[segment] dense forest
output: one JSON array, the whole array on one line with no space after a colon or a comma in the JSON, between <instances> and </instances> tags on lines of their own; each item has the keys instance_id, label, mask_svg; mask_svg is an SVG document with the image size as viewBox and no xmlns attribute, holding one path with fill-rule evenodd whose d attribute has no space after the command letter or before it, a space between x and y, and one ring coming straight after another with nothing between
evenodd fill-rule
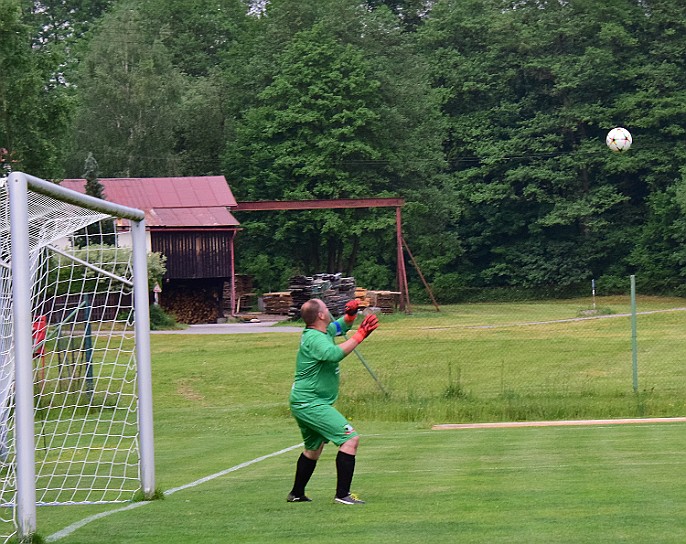
<instances>
[{"instance_id":1,"label":"dense forest","mask_svg":"<svg viewBox=\"0 0 686 544\"><path fill-rule=\"evenodd\" d=\"M485 297L548 296L586 292L593 278L601 294L625 290L633 273L642 292L686 294L686 3L681 0L277 0L259 2L244 0L0 0L0 145L2 166L53 180L83 176L89 154L98 162L98 177L225 175L238 201L403 196L404 235L417 262L441 303ZM395 217L390 209L247 213L239 217L244 229L237 242L237 271L252 275L259 291L284 289L291 274L343 271L370 289L395 287ZM619 125L631 131L635 143L627 153L612 153L603 143L607 131ZM422 293L417 271L407 267L413 292Z\"/></svg>"}]
</instances>

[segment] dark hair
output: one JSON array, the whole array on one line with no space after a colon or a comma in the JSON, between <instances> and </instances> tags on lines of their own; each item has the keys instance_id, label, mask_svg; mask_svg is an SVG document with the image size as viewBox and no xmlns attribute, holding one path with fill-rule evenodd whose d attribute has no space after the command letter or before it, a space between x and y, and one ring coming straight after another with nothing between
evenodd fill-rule
<instances>
[{"instance_id":1,"label":"dark hair","mask_svg":"<svg viewBox=\"0 0 686 544\"><path fill-rule=\"evenodd\" d=\"M319 313L321 309L320 305L319 300L315 299L310 299L303 304L301 308L301 315L306 325L309 326L313 324L317 319Z\"/></svg>"}]
</instances>

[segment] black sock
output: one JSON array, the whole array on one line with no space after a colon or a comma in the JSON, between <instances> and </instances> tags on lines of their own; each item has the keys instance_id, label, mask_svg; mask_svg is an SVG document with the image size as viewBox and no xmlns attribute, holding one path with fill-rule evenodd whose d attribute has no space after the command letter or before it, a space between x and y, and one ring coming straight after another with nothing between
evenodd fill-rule
<instances>
[{"instance_id":1,"label":"black sock","mask_svg":"<svg viewBox=\"0 0 686 544\"><path fill-rule=\"evenodd\" d=\"M295 479L291 494L297 497L301 497L305 495L305 488L311 477L318 461L310 459L302 453L301 454L297 462Z\"/></svg>"},{"instance_id":2,"label":"black sock","mask_svg":"<svg viewBox=\"0 0 686 544\"><path fill-rule=\"evenodd\" d=\"M341 498L345 497L350 494L350 489L354 473L356 459L355 455L352 455L339 451L336 458L337 478L337 482L336 497Z\"/></svg>"}]
</instances>

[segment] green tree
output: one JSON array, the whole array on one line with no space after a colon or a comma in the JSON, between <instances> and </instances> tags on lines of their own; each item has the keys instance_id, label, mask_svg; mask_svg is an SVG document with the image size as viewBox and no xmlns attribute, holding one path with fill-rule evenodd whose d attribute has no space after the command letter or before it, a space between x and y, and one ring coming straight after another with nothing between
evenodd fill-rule
<instances>
[{"instance_id":1,"label":"green tree","mask_svg":"<svg viewBox=\"0 0 686 544\"><path fill-rule=\"evenodd\" d=\"M115 230L115 225L113 219L107 219L88 226L75 237L75 242L78 247L83 247L86 243L112 245L116 245ZM86 195L101 199L106 199L104 188L97 177L98 171L98 164L92 153L89 153L84 165L85 191ZM86 238L90 238L90 243Z\"/></svg>"},{"instance_id":2,"label":"green tree","mask_svg":"<svg viewBox=\"0 0 686 544\"><path fill-rule=\"evenodd\" d=\"M25 23L31 27L33 45L37 47L59 46L66 57L70 54L69 48L73 46L91 29L93 25L115 2L114 0L22 0Z\"/></svg>"},{"instance_id":3,"label":"green tree","mask_svg":"<svg viewBox=\"0 0 686 544\"><path fill-rule=\"evenodd\" d=\"M44 177L57 177L61 176L62 145L65 135L69 112L69 100L65 90L52 80L52 71L45 66L45 59L38 50L31 47L31 28L22 21L21 1L17 0L0 0L0 65L2 69L0 80L0 148L6 148L16 162L14 169Z\"/></svg>"},{"instance_id":4,"label":"green tree","mask_svg":"<svg viewBox=\"0 0 686 544\"><path fill-rule=\"evenodd\" d=\"M436 158L440 164L440 129L426 127L436 116L424 115L429 80L419 78L421 65L391 17L365 11L354 3L319 3L310 11L298 6L299 14L293 14L294 2L281 2L271 7L262 21L265 44L256 39L252 50L244 52L262 60L262 50L271 62L260 63L256 76L247 82L262 81L265 86L250 99L246 92L247 107L238 122L235 138L227 143L226 172L239 199L280 199L345 198L394 195L422 188L430 169L426 165ZM253 240L260 240L240 260L258 262L258 256L265 251L275 256L289 256L292 264L288 272L343 271L376 278L386 287L393 282L395 258L393 236L394 215L386 211L353 211L289 212L243 223ZM406 86L396 79L403 72L403 62ZM379 268L387 271L380 279ZM399 54L392 61L390 51Z\"/></svg>"},{"instance_id":5,"label":"green tree","mask_svg":"<svg viewBox=\"0 0 686 544\"><path fill-rule=\"evenodd\" d=\"M684 220L686 205L684 198L686 183L686 143L684 136L686 129L686 60L683 53L686 48L686 5L678 1L652 0L643 4L644 16L643 23L636 33L640 38L643 62L635 64L635 92L623 94L617 105L634 130L635 145L627 165L615 174L624 178L626 185L633 188L633 199L641 204L641 221L636 230L636 241L627 260L631 271L637 274L639 288L662 292L677 291L684 294L683 284L686 277L684 246L686 235Z\"/></svg>"},{"instance_id":6,"label":"green tree","mask_svg":"<svg viewBox=\"0 0 686 544\"><path fill-rule=\"evenodd\" d=\"M397 17L408 31L415 31L421 24L435 2L435 0L366 0L366 3L372 10L382 6L388 7Z\"/></svg>"},{"instance_id":7,"label":"green tree","mask_svg":"<svg viewBox=\"0 0 686 544\"><path fill-rule=\"evenodd\" d=\"M136 8L140 14L140 23L146 34L156 35L169 51L173 65L183 73L194 78L209 77L219 65L222 57L237 41L247 16L247 8L243 0L195 0L191 3L187 0L143 0L136 3Z\"/></svg>"},{"instance_id":8,"label":"green tree","mask_svg":"<svg viewBox=\"0 0 686 544\"><path fill-rule=\"evenodd\" d=\"M220 175L224 173L221 166L221 157L225 149L226 127L229 123L228 92L219 75L212 75L207 77L187 78L180 100L173 114L177 120L175 131L175 151L180 175L194 176L203 175Z\"/></svg>"},{"instance_id":9,"label":"green tree","mask_svg":"<svg viewBox=\"0 0 686 544\"><path fill-rule=\"evenodd\" d=\"M85 192L87 195L102 199L105 199L104 188L100 182L97 175L98 173L98 164L92 153L89 153L84 165L84 171L83 176L86 181Z\"/></svg>"},{"instance_id":10,"label":"green tree","mask_svg":"<svg viewBox=\"0 0 686 544\"><path fill-rule=\"evenodd\" d=\"M449 267L475 285L561 288L607 272L630 251L640 208L631 205L637 194L618 171L630 168L631 157L612 156L602 142L607 129L626 120L620 103L635 87L635 67L645 61L638 35L646 16L639 4L630 0L555 2L520 2L510 10L497 0L444 1L435 6L420 33L434 70L435 84L445 91L443 109L449 121L450 134L446 147L451 166L454 191L463 210L455 226L466 252Z\"/></svg>"},{"instance_id":11,"label":"green tree","mask_svg":"<svg viewBox=\"0 0 686 544\"><path fill-rule=\"evenodd\" d=\"M232 162L242 180L239 190L244 198L260 200L274 199L350 198L382 193L387 187L387 180L375 174L375 162L381 156L371 137L379 132L378 93L379 81L375 79L361 52L352 46L339 44L320 24L311 29L298 34L286 50L272 84L259 95L260 105L246 112L243 126L239 129L237 145L229 151L237 156ZM277 240L282 240L294 250L296 258L308 269L340 266L343 241L340 235L347 230L345 214L324 211L308 213L301 221L290 214L273 233Z\"/></svg>"},{"instance_id":12,"label":"green tree","mask_svg":"<svg viewBox=\"0 0 686 544\"><path fill-rule=\"evenodd\" d=\"M179 101L171 114L175 119L175 141L174 148L179 173L183 175L215 175L222 174L220 158L225 146L227 127L232 121L230 104L233 99L220 69L222 59L244 40L246 27L249 23L246 4L240 0L201 0L190 3L186 0L146 0L138 4L145 33L158 33L159 38L169 52L171 60L176 69L184 75L184 82Z\"/></svg>"},{"instance_id":13,"label":"green tree","mask_svg":"<svg viewBox=\"0 0 686 544\"><path fill-rule=\"evenodd\" d=\"M174 151L177 104L180 98L183 78L172 64L169 52L157 35L145 33L135 4L123 3L105 17L94 33L80 67L77 80L78 104L74 128L74 148L71 153L72 164L89 149L98 157L101 172L107 177L175 175L178 170ZM69 166L74 174L76 166Z\"/></svg>"}]
</instances>

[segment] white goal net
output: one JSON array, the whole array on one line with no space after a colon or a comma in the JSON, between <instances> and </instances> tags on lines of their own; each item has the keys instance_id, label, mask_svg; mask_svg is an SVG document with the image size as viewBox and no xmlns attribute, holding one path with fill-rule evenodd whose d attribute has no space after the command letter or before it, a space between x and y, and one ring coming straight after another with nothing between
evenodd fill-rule
<instances>
[{"instance_id":1,"label":"white goal net","mask_svg":"<svg viewBox=\"0 0 686 544\"><path fill-rule=\"evenodd\" d=\"M25 176L29 181L25 199L10 194L11 177L0 183L0 538L35 532L35 519L22 528L26 514L14 512L24 504L43 505L108 503L134 500L134 496L149 497L152 478L143 483L141 472L150 471L151 467L141 468L141 457L150 458L151 453L141 456L141 428L152 424L140 423L139 357L142 352L149 374L149 345L147 337L147 271L132 246L134 220L117 215L116 210L97 210L97 200L69 195L60 188L55 194L46 182ZM21 346L30 345L31 384L19 391L19 375L27 363L21 360ZM24 436L18 428L23 396L31 395L31 426ZM30 446L34 455L33 476L35 491L17 466ZM24 294L18 283L28 275L29 287ZM11 209L18 202L25 203L27 213ZM135 325L145 311L144 327ZM134 286L146 292L134 297Z\"/></svg>"}]
</instances>

